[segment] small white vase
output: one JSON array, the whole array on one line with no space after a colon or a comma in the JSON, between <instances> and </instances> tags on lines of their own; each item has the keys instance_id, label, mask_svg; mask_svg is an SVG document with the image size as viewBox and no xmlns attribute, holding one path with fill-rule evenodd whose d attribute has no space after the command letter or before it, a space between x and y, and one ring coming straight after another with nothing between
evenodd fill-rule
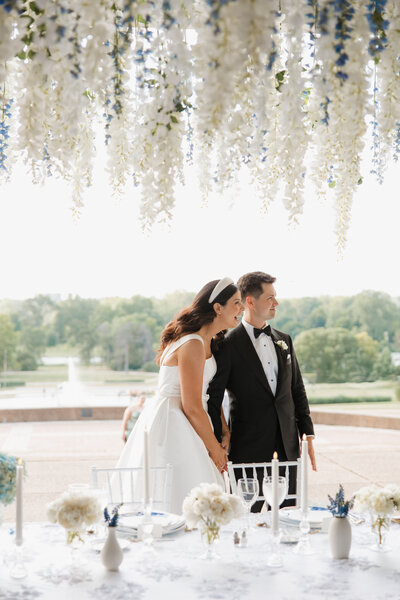
<instances>
[{"instance_id":1,"label":"small white vase","mask_svg":"<svg viewBox=\"0 0 400 600\"><path fill-rule=\"evenodd\" d=\"M116 534L116 527L108 527L108 535L100 554L102 562L106 569L112 571L116 571L119 567L122 562L123 558L123 553L118 541Z\"/></svg>"},{"instance_id":2,"label":"small white vase","mask_svg":"<svg viewBox=\"0 0 400 600\"><path fill-rule=\"evenodd\" d=\"M347 517L333 517L329 523L328 534L331 554L334 559L345 559L349 557L352 537L351 525Z\"/></svg>"}]
</instances>

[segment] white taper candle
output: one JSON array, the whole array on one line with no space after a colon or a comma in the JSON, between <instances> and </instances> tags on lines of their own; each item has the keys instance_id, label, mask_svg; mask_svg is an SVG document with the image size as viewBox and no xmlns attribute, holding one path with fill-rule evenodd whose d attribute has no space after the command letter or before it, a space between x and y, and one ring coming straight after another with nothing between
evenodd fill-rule
<instances>
[{"instance_id":1,"label":"white taper candle","mask_svg":"<svg viewBox=\"0 0 400 600\"><path fill-rule=\"evenodd\" d=\"M279 495L278 488L279 466L278 456L276 452L274 452L272 462L272 495L271 518L271 526L273 535L277 535L279 531Z\"/></svg>"},{"instance_id":2,"label":"white taper candle","mask_svg":"<svg viewBox=\"0 0 400 600\"><path fill-rule=\"evenodd\" d=\"M301 510L303 514L307 514L308 510L308 444L306 435L304 434L302 438L301 447L302 447L301 454Z\"/></svg>"},{"instance_id":3,"label":"white taper candle","mask_svg":"<svg viewBox=\"0 0 400 600\"><path fill-rule=\"evenodd\" d=\"M23 541L23 468L21 459L19 459L16 468L16 535L15 542L18 546L22 545Z\"/></svg>"},{"instance_id":4,"label":"white taper candle","mask_svg":"<svg viewBox=\"0 0 400 600\"><path fill-rule=\"evenodd\" d=\"M144 455L143 465L144 471L144 502L145 506L149 504L150 498L150 475L149 466L148 443L148 432L146 427L144 430L144 451L143 449Z\"/></svg>"}]
</instances>

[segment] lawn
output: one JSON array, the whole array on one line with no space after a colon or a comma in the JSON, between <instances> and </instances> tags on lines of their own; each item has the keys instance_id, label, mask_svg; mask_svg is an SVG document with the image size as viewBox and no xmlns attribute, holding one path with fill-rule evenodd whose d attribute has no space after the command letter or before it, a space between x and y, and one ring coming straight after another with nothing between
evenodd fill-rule
<instances>
[{"instance_id":1,"label":"lawn","mask_svg":"<svg viewBox=\"0 0 400 600\"><path fill-rule=\"evenodd\" d=\"M127 372L119 371L115 371L99 366L76 366L77 379L85 383L113 384L118 383L141 383L145 382L150 384L156 380L158 374L136 371L131 371ZM47 366L42 365L35 371L9 371L6 376L6 380L11 382L13 381L24 382L26 386L32 384L37 385L49 383L60 383L68 380L68 365ZM0 378L3 383L4 376L2 373Z\"/></svg>"}]
</instances>

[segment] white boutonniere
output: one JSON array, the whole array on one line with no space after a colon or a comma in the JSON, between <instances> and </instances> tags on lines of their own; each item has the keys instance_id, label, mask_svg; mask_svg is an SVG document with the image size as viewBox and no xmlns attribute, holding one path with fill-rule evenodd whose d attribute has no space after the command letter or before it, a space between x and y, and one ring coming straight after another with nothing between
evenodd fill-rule
<instances>
[{"instance_id":1,"label":"white boutonniere","mask_svg":"<svg viewBox=\"0 0 400 600\"><path fill-rule=\"evenodd\" d=\"M284 340L279 340L275 342L277 346L278 346L284 351L286 351L288 348L288 346Z\"/></svg>"}]
</instances>

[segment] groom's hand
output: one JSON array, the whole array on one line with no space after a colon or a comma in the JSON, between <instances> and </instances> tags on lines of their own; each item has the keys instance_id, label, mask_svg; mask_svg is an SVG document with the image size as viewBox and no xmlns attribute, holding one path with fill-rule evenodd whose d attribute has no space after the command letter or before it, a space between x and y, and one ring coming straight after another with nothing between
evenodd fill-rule
<instances>
[{"instance_id":1,"label":"groom's hand","mask_svg":"<svg viewBox=\"0 0 400 600\"><path fill-rule=\"evenodd\" d=\"M316 461L314 449L313 444L313 437L307 437L308 447L308 453L312 466L313 471L317 471Z\"/></svg>"},{"instance_id":2,"label":"groom's hand","mask_svg":"<svg viewBox=\"0 0 400 600\"><path fill-rule=\"evenodd\" d=\"M230 431L228 430L224 430L222 434L221 443L222 448L228 453L230 441Z\"/></svg>"}]
</instances>

